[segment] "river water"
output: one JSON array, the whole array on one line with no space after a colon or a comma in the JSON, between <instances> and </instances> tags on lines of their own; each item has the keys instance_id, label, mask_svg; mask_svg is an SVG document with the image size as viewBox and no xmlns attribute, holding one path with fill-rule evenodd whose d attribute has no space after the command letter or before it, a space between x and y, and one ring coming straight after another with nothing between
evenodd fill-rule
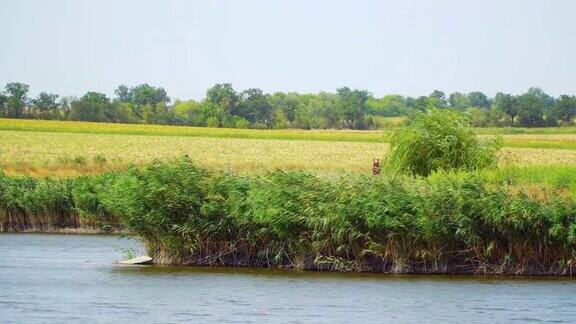
<instances>
[{"instance_id":1,"label":"river water","mask_svg":"<svg viewBox=\"0 0 576 324\"><path fill-rule=\"evenodd\" d=\"M127 251L137 251L141 249L136 241L116 236L80 235L0 234L0 323L123 322L154 323L187 322L205 323L210 322L323 323L450 322L459 323L482 322L576 322L576 279L556 278L495 278L464 276L399 276L376 274L339 274L253 269L184 268L146 266L119 266L114 262L123 258Z\"/></svg>"}]
</instances>

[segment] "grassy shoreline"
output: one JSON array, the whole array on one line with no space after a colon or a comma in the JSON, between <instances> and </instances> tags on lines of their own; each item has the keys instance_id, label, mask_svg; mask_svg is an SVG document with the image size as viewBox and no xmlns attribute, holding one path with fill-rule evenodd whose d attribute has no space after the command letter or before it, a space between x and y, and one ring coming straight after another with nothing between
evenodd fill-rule
<instances>
[{"instance_id":1,"label":"grassy shoreline","mask_svg":"<svg viewBox=\"0 0 576 324\"><path fill-rule=\"evenodd\" d=\"M275 267L311 270L401 273L553 275L571 276L576 269L576 201L573 194L575 179L570 178L567 184L560 175L546 184L539 181L540 170L482 172L478 173L436 174L428 178L380 177L346 174L336 177L320 177L310 173L278 171L259 176L237 174L201 169L184 157L175 161L131 168L125 171L68 179L17 177L1 176L0 181L0 222L4 231L64 228L99 228L109 232L122 229L142 239L148 251L158 264L181 265ZM572 168L560 172L571 173ZM534 186L526 185L534 180Z\"/></svg>"}]
</instances>

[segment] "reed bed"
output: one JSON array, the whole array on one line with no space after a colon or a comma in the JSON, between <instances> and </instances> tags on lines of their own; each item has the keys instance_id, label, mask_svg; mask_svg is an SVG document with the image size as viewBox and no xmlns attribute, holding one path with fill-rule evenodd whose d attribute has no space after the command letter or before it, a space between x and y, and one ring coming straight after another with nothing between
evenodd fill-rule
<instances>
[{"instance_id":1,"label":"reed bed","mask_svg":"<svg viewBox=\"0 0 576 324\"><path fill-rule=\"evenodd\" d=\"M523 181L542 171L534 169L442 174L434 174L427 178L395 177L391 175L377 177L346 173L329 176L320 176L300 171L276 171L261 175L243 175L200 168L187 157L170 162L159 162L118 172L68 179L42 179L1 176L0 181L0 215L4 230L34 226L98 226L109 229L122 227L141 237L158 264L182 265L285 267L310 270L361 271L403 273L460 273L548 275L573 275L576 252L576 200L570 194L556 194L567 187L544 186L537 192L523 189Z\"/></svg>"}]
</instances>

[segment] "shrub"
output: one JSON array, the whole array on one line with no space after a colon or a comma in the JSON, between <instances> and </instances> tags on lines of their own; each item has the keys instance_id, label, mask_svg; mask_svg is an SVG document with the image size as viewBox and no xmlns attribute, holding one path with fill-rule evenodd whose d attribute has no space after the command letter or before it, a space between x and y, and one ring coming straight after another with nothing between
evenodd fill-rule
<instances>
[{"instance_id":1,"label":"shrub","mask_svg":"<svg viewBox=\"0 0 576 324\"><path fill-rule=\"evenodd\" d=\"M481 140L476 137L471 128L469 118L454 111L433 109L415 116L411 124L394 132L390 137L391 151L387 159L387 166L393 171L415 175L427 176L434 171L441 170L449 171L454 170L464 170L471 171L495 166L498 159L498 153L502 146L501 138Z\"/></svg>"}]
</instances>

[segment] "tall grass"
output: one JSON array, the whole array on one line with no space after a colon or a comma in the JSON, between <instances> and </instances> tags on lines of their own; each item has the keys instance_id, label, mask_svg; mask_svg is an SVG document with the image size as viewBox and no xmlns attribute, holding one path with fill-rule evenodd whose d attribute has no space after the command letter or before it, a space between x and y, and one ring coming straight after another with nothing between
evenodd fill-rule
<instances>
[{"instance_id":1,"label":"tall grass","mask_svg":"<svg viewBox=\"0 0 576 324\"><path fill-rule=\"evenodd\" d=\"M159 164L142 169L134 169L122 176L102 196L102 203L114 213L118 213L128 227L143 237L152 254L159 263L242 266L275 266L322 270L348 270L423 273L461 273L572 274L576 244L576 205L573 199L549 197L543 200L522 192L512 194L501 184L494 187L475 177L446 176L432 180L392 179L383 177L349 176L329 180L300 172L273 172L264 177L239 177L224 173L207 173L188 161L182 160L171 165Z\"/></svg>"},{"instance_id":2,"label":"tall grass","mask_svg":"<svg viewBox=\"0 0 576 324\"><path fill-rule=\"evenodd\" d=\"M142 238L155 262L163 264L281 267L316 270L364 271L403 273L456 273L573 275L576 252L576 200L570 195L554 195L561 188L549 187L550 195L534 195L530 190L515 190L514 176L527 178L530 172L509 170L507 174L489 174L493 171L434 174L427 178L395 177L377 177L349 174L329 178L298 171L278 171L259 176L244 176L199 168L188 157L167 163L157 163L103 175L60 180L0 177L0 219L5 231L27 227L96 226L106 229L123 227Z\"/></svg>"},{"instance_id":3,"label":"tall grass","mask_svg":"<svg viewBox=\"0 0 576 324\"><path fill-rule=\"evenodd\" d=\"M8 177L0 172L0 231L19 231L23 230L46 231L59 229L82 228L100 229L104 231L114 230L122 228L117 217L99 211L100 205L89 199L95 199L90 196L92 188L102 189L109 179L115 177L114 173L91 177L58 179L52 178L37 179L29 177ZM89 208L90 213L83 212Z\"/></svg>"}]
</instances>

